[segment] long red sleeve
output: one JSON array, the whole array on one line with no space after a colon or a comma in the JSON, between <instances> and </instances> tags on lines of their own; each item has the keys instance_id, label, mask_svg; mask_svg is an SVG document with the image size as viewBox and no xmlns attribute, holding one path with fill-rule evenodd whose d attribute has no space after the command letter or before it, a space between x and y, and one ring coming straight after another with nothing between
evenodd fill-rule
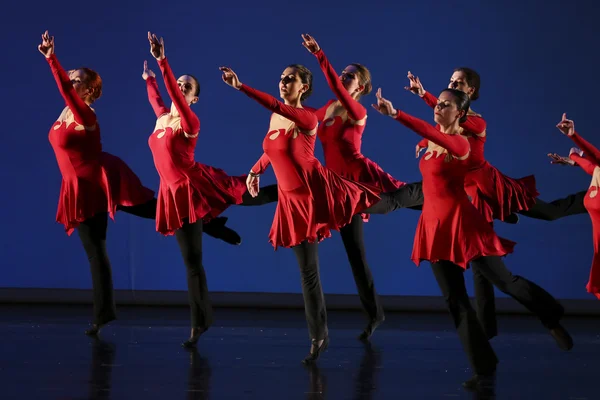
<instances>
[{"instance_id":1,"label":"long red sleeve","mask_svg":"<svg viewBox=\"0 0 600 400\"><path fill-rule=\"evenodd\" d=\"M251 169L252 172L256 174L263 174L266 170L266 168L270 165L270 161L266 153L263 153L261 157L260 158Z\"/></svg>"},{"instance_id":2,"label":"long red sleeve","mask_svg":"<svg viewBox=\"0 0 600 400\"><path fill-rule=\"evenodd\" d=\"M467 133L477 135L481 135L486 129L486 121L481 117L473 115L468 115L466 121L460 125ZM437 107L438 100L435 96L428 92L425 92L425 95L422 97L426 104L433 108Z\"/></svg>"},{"instance_id":3,"label":"long red sleeve","mask_svg":"<svg viewBox=\"0 0 600 400\"><path fill-rule=\"evenodd\" d=\"M185 133L192 136L198 134L200 130L200 120L187 103L183 94L179 88L176 80L168 62L166 56L163 60L158 60L158 64L161 70L167 91L181 117L181 125Z\"/></svg>"},{"instance_id":4,"label":"long red sleeve","mask_svg":"<svg viewBox=\"0 0 600 400\"><path fill-rule=\"evenodd\" d=\"M426 103L428 105L432 108L435 108L437 104L438 100L436 96L433 95L429 92L425 92L424 96L422 98Z\"/></svg>"},{"instance_id":5,"label":"long red sleeve","mask_svg":"<svg viewBox=\"0 0 600 400\"><path fill-rule=\"evenodd\" d=\"M287 118L295 123L300 129L308 131L312 130L317 127L318 121L313 112L302 108L298 108L286 105L272 96L243 84L239 90L244 93L271 111Z\"/></svg>"},{"instance_id":6,"label":"long red sleeve","mask_svg":"<svg viewBox=\"0 0 600 400\"><path fill-rule=\"evenodd\" d=\"M148 96L149 101L155 113L157 118L169 112L169 109L165 105L160 94L159 88L155 78L151 76L146 79L146 84Z\"/></svg>"},{"instance_id":7,"label":"long red sleeve","mask_svg":"<svg viewBox=\"0 0 600 400\"><path fill-rule=\"evenodd\" d=\"M447 135L441 132L423 120L416 118L399 110L398 111L395 119L407 127L423 137L443 147L448 150L448 152L459 158L466 156L470 152L470 147L468 141L458 135Z\"/></svg>"},{"instance_id":8,"label":"long red sleeve","mask_svg":"<svg viewBox=\"0 0 600 400\"><path fill-rule=\"evenodd\" d=\"M599 166L595 164L586 158L580 156L579 154L574 153L570 155L570 159L571 159L577 163L584 171L590 175L593 175L595 168Z\"/></svg>"},{"instance_id":9,"label":"long red sleeve","mask_svg":"<svg viewBox=\"0 0 600 400\"><path fill-rule=\"evenodd\" d=\"M96 115L92 109L78 96L69 77L58 61L55 54L53 54L48 58L46 58L56 82L60 93L74 116L76 122L86 127L92 127L97 123Z\"/></svg>"},{"instance_id":10,"label":"long red sleeve","mask_svg":"<svg viewBox=\"0 0 600 400\"><path fill-rule=\"evenodd\" d=\"M600 164L600 151L594 146L581 137L576 131L574 134L570 137L585 154L592 159L593 159L596 164Z\"/></svg>"},{"instance_id":11,"label":"long red sleeve","mask_svg":"<svg viewBox=\"0 0 600 400\"><path fill-rule=\"evenodd\" d=\"M329 86L348 114L351 119L356 121L361 120L367 115L366 109L356 100L352 98L352 97L344 87L335 70L328 60L322 49L320 49L315 55L319 62L320 67L325 76Z\"/></svg>"}]
</instances>

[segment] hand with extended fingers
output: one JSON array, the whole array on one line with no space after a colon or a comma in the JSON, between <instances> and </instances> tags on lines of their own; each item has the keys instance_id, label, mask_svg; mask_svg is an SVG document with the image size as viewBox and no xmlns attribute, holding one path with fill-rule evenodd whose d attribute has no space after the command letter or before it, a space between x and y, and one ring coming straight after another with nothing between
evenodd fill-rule
<instances>
[{"instance_id":1,"label":"hand with extended fingers","mask_svg":"<svg viewBox=\"0 0 600 400\"><path fill-rule=\"evenodd\" d=\"M148 77L152 77L154 78L156 77L155 73L148 68L148 64L146 60L144 62L144 67L142 75L142 77L145 81Z\"/></svg>"},{"instance_id":2,"label":"hand with extended fingers","mask_svg":"<svg viewBox=\"0 0 600 400\"><path fill-rule=\"evenodd\" d=\"M165 50L164 41L162 37L160 39L154 34L148 31L148 38L150 46L150 51L153 57L158 60L161 60L165 58Z\"/></svg>"},{"instance_id":3,"label":"hand with extended fingers","mask_svg":"<svg viewBox=\"0 0 600 400\"><path fill-rule=\"evenodd\" d=\"M381 92L381 87L376 91L377 104L372 104L372 107L379 112L384 115L394 117L396 116L397 112L394 108L392 103L388 100L382 97Z\"/></svg>"},{"instance_id":4,"label":"hand with extended fingers","mask_svg":"<svg viewBox=\"0 0 600 400\"><path fill-rule=\"evenodd\" d=\"M314 54L320 50L320 48L318 44L314 38L308 34L302 34L302 37L304 41L302 44L307 50Z\"/></svg>"},{"instance_id":5,"label":"hand with extended fingers","mask_svg":"<svg viewBox=\"0 0 600 400\"><path fill-rule=\"evenodd\" d=\"M38 49L46 58L50 58L51 55L54 54L54 36L49 36L48 30L46 30L44 34L41 35L42 41L42 43L38 45Z\"/></svg>"},{"instance_id":6,"label":"hand with extended fingers","mask_svg":"<svg viewBox=\"0 0 600 400\"><path fill-rule=\"evenodd\" d=\"M570 150L569 155L568 157L564 157L559 155L555 153L551 153L547 155L551 158L551 164L566 165L574 166L577 164L569 157L573 154L577 154L582 157L583 157L583 151L573 146Z\"/></svg>"},{"instance_id":7,"label":"hand with extended fingers","mask_svg":"<svg viewBox=\"0 0 600 400\"><path fill-rule=\"evenodd\" d=\"M420 96L421 98L425 93L425 91L423 86L418 76L414 76L409 70L407 76L408 77L410 86L405 86L404 88L412 93Z\"/></svg>"}]
</instances>

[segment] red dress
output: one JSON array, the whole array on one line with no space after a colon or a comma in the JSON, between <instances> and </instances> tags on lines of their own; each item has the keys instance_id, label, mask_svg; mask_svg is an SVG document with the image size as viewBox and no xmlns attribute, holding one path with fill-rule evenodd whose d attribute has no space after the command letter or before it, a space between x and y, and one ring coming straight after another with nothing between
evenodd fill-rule
<instances>
[{"instance_id":1,"label":"red dress","mask_svg":"<svg viewBox=\"0 0 600 400\"><path fill-rule=\"evenodd\" d=\"M487 221L491 223L495 219L503 220L509 215L515 212L528 209L534 205L539 194L536 188L535 176L531 175L518 179L511 178L503 174L486 160L484 154L484 147L487 137L485 120L481 116L469 115L466 122L461 125L464 131L463 135L467 136L471 149L469 165L469 171L465 178L465 189L477 209L483 214ZM437 98L427 91L423 97L424 101L433 108L437 103Z\"/></svg>"},{"instance_id":2,"label":"red dress","mask_svg":"<svg viewBox=\"0 0 600 400\"><path fill-rule=\"evenodd\" d=\"M330 100L326 105L315 111L320 124L317 133L324 149L325 166L345 178L378 187L382 192L392 192L405 184L384 171L378 164L361 154L362 137L366 124L367 113L365 108L349 94L338 77L321 48L315 55L332 91L343 108L343 113L335 113L335 106L336 100ZM368 214L363 214L363 220L368 221Z\"/></svg>"},{"instance_id":3,"label":"red dress","mask_svg":"<svg viewBox=\"0 0 600 400\"><path fill-rule=\"evenodd\" d=\"M292 247L300 244L304 241L315 242L331 236L330 230L337 230L351 222L352 217L380 200L377 188L350 181L322 166L314 155L315 135L301 133L315 130L318 124L317 117L309 110L286 105L269 95L242 84L241 91L273 112L269 130L263 142L264 154L251 170L256 173L263 173L265 168L271 163L278 183L278 202L273 222L269 236L270 242L274 247Z\"/></svg>"},{"instance_id":4,"label":"red dress","mask_svg":"<svg viewBox=\"0 0 600 400\"><path fill-rule=\"evenodd\" d=\"M399 110L395 119L431 142L429 148L421 158L419 167L423 177L423 187L424 201L422 213L416 231L411 259L418 265L423 260L434 262L442 260L449 261L465 269L471 260L484 256L503 256L512 252L515 243L498 237L491 226L469 200L464 187L464 180L470 165L469 154L470 150L469 141L460 135L447 135L430 125ZM444 148L431 146L431 143Z\"/></svg>"},{"instance_id":5,"label":"red dress","mask_svg":"<svg viewBox=\"0 0 600 400\"><path fill-rule=\"evenodd\" d=\"M232 204L241 204L242 196L246 191L246 175L233 177L226 174L223 170L199 163L194 161L194 153L200 129L200 121L185 100L166 58L158 61L165 83L167 91L173 102L171 110L164 106L155 77L148 77L146 83L149 100L158 119L153 133L148 140L156 169L160 177L160 183L157 206L156 230L164 235L171 235L183 225L184 219L191 223L201 220L206 222L219 215Z\"/></svg>"},{"instance_id":6,"label":"red dress","mask_svg":"<svg viewBox=\"0 0 600 400\"><path fill-rule=\"evenodd\" d=\"M107 212L112 220L118 206L131 206L145 203L153 199L155 192L143 186L134 172L119 158L102 151L100 130L95 113L77 94L67 74L53 53L47 60L66 106L50 130L49 139L62 175L62 182L59 197L56 221L64 225L66 233L70 236L80 223L100 212Z\"/></svg>"},{"instance_id":7,"label":"red dress","mask_svg":"<svg viewBox=\"0 0 600 400\"><path fill-rule=\"evenodd\" d=\"M586 158L581 157L575 153L570 156L580 167L593 177L588 191L584 199L584 205L588 212L592 221L594 242L594 254L588 283L586 287L587 291L600 299L600 198L599 194L600 186L600 151L575 133L571 137L574 141L586 154Z\"/></svg>"}]
</instances>

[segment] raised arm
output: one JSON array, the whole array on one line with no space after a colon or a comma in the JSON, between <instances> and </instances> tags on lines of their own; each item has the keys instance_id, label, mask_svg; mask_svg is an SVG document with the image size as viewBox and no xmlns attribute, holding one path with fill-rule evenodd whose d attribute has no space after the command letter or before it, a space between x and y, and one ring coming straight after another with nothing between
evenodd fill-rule
<instances>
[{"instance_id":1,"label":"raised arm","mask_svg":"<svg viewBox=\"0 0 600 400\"><path fill-rule=\"evenodd\" d=\"M181 122L184 132L191 136L194 136L198 134L200 130L200 121L196 114L192 111L179 87L172 71L166 57L162 59L157 60L165 83L165 86L169 95L181 117Z\"/></svg>"},{"instance_id":2,"label":"raised arm","mask_svg":"<svg viewBox=\"0 0 600 400\"><path fill-rule=\"evenodd\" d=\"M357 121L364 119L367 114L366 109L356 100L347 91L340 80L338 75L333 67L330 63L325 54L314 38L307 34L303 34L302 37L304 41L303 46L317 58L321 69L324 74L329 86L352 120Z\"/></svg>"},{"instance_id":3,"label":"raised arm","mask_svg":"<svg viewBox=\"0 0 600 400\"><path fill-rule=\"evenodd\" d=\"M38 45L38 49L45 57L49 65L58 87L60 93L66 104L73 113L75 121L80 124L89 129L95 128L96 122L96 115L93 111L78 95L68 75L59 62L54 53L54 36L50 37L47 30L42 36L42 43Z\"/></svg>"},{"instance_id":4,"label":"raised arm","mask_svg":"<svg viewBox=\"0 0 600 400\"><path fill-rule=\"evenodd\" d=\"M155 76L154 72L148 69L147 61L144 61L144 69L142 77L146 82L148 97L150 103L155 113L157 118L169 112L169 109L165 106L161 96Z\"/></svg>"},{"instance_id":5,"label":"raised arm","mask_svg":"<svg viewBox=\"0 0 600 400\"><path fill-rule=\"evenodd\" d=\"M187 137L196 137L200 130L200 121L196 114L191 109L179 87L165 55L165 48L163 38L158 39L156 35L148 31L148 38L150 45L150 49L151 53L158 63L164 80L167 91L171 99L181 118L181 125Z\"/></svg>"}]
</instances>

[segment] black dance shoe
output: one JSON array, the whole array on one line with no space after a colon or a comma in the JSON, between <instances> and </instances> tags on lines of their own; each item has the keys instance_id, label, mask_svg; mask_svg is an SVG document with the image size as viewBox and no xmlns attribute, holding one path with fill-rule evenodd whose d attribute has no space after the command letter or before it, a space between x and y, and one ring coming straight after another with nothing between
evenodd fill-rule
<instances>
[{"instance_id":1,"label":"black dance shoe","mask_svg":"<svg viewBox=\"0 0 600 400\"><path fill-rule=\"evenodd\" d=\"M572 349L574 345L572 338L566 329L562 325L558 324L557 326L552 329L550 329L550 333L555 340L559 348L565 351L568 351Z\"/></svg>"},{"instance_id":2,"label":"black dance shoe","mask_svg":"<svg viewBox=\"0 0 600 400\"><path fill-rule=\"evenodd\" d=\"M207 331L207 329L197 328L193 328L192 330L192 334L190 338L182 343L182 347L187 348L191 348L196 347L196 345L201 335Z\"/></svg>"},{"instance_id":3,"label":"black dance shoe","mask_svg":"<svg viewBox=\"0 0 600 400\"><path fill-rule=\"evenodd\" d=\"M241 245L242 240L239 234L225 225L228 219L227 217L217 217L204 224L203 228L203 232L210 236L223 241L229 244L234 245Z\"/></svg>"},{"instance_id":4,"label":"black dance shoe","mask_svg":"<svg viewBox=\"0 0 600 400\"><path fill-rule=\"evenodd\" d=\"M310 352L302 361L303 364L309 364L315 362L319 358L320 354L326 350L328 346L329 342L329 337L325 337L320 346L317 346L318 340L312 338Z\"/></svg>"},{"instance_id":5,"label":"black dance shoe","mask_svg":"<svg viewBox=\"0 0 600 400\"><path fill-rule=\"evenodd\" d=\"M88 329L84 331L85 334L89 336L97 336L100 331L100 330L111 322L117 319L115 318L117 317L113 317L101 323L97 324L95 323Z\"/></svg>"},{"instance_id":6,"label":"black dance shoe","mask_svg":"<svg viewBox=\"0 0 600 400\"><path fill-rule=\"evenodd\" d=\"M477 374L468 380L462 383L462 385L465 389L475 391L481 391L492 390L495 388L496 376L495 371L491 374Z\"/></svg>"},{"instance_id":7,"label":"black dance shoe","mask_svg":"<svg viewBox=\"0 0 600 400\"><path fill-rule=\"evenodd\" d=\"M364 342L368 342L376 329L380 325L385 321L385 316L382 315L382 316L370 321L367 326L364 330L358 337L358 339Z\"/></svg>"}]
</instances>

